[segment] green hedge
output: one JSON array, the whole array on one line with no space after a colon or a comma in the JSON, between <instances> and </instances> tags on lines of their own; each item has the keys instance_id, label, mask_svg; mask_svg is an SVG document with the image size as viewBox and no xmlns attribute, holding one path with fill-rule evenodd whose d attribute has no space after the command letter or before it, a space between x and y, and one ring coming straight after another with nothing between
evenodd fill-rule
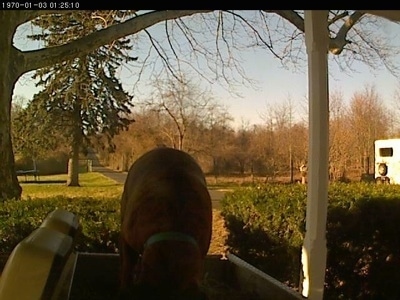
<instances>
[{"instance_id":1,"label":"green hedge","mask_svg":"<svg viewBox=\"0 0 400 300\"><path fill-rule=\"evenodd\" d=\"M56 208L63 208L78 215L82 226L82 234L79 236L76 247L78 251L87 252L95 252L114 253L118 252L119 227L120 221L120 213L119 209L120 201L120 197L110 198L92 198L88 197L84 198L55 197L50 199L34 199L17 201L13 200L7 201L0 205L0 248L2 253L10 253L15 246L41 224L47 215Z\"/></svg>"},{"instance_id":2,"label":"green hedge","mask_svg":"<svg viewBox=\"0 0 400 300\"><path fill-rule=\"evenodd\" d=\"M299 267L300 261L299 250L302 244L304 228L306 189L304 185L265 185L241 188L232 193L225 196L221 202L222 211L229 233L227 242L230 251L274 277L283 282L298 285L300 271Z\"/></svg>"},{"instance_id":3,"label":"green hedge","mask_svg":"<svg viewBox=\"0 0 400 300\"><path fill-rule=\"evenodd\" d=\"M400 186L380 186L365 183L349 184L338 183L330 185L329 192L327 231L327 248L328 248L325 299L400 299L400 219ZM221 203L223 215L226 221L229 232L228 243L229 250L269 274L295 288L299 286L301 267L301 248L305 231L306 195L306 185L264 185L242 188L225 196Z\"/></svg>"}]
</instances>

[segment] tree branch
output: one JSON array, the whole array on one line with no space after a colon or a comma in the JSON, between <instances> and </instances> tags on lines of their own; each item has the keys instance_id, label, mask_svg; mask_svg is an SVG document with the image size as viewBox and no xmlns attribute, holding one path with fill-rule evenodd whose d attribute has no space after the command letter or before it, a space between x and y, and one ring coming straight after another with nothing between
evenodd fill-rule
<instances>
[{"instance_id":1,"label":"tree branch","mask_svg":"<svg viewBox=\"0 0 400 300\"><path fill-rule=\"evenodd\" d=\"M265 12L270 13L274 13L280 16L285 19L291 23L299 30L304 33L305 31L304 19L298 14L295 11L291 10L264 10Z\"/></svg>"},{"instance_id":2,"label":"tree branch","mask_svg":"<svg viewBox=\"0 0 400 300\"><path fill-rule=\"evenodd\" d=\"M134 34L159 22L167 20L174 19L199 13L204 13L211 12L208 10L166 10L164 11L156 11L144 14L133 18L123 23L114 25L102 30L100 30L82 38L61 46L54 47L37 50L23 52L19 50L15 49L18 53L18 57L23 63L21 68L23 73L38 69L59 62L61 60L67 60L94 50L103 45L128 35Z\"/></svg>"},{"instance_id":3,"label":"tree branch","mask_svg":"<svg viewBox=\"0 0 400 300\"><path fill-rule=\"evenodd\" d=\"M348 16L348 11L346 11L340 14L334 14L334 18L333 16L329 21L328 19L328 26L334 23L339 20L344 18Z\"/></svg>"},{"instance_id":4,"label":"tree branch","mask_svg":"<svg viewBox=\"0 0 400 300\"><path fill-rule=\"evenodd\" d=\"M342 52L344 48L349 42L346 38L347 34L352 28L355 24L365 13L359 11L355 11L353 14L352 13L344 23L338 32L335 38L330 38L329 47L330 52L336 55L338 55Z\"/></svg>"},{"instance_id":5,"label":"tree branch","mask_svg":"<svg viewBox=\"0 0 400 300\"><path fill-rule=\"evenodd\" d=\"M271 53L277 58L282 61L282 57L277 53L274 51L273 46L273 45L268 43L261 35L255 27L247 20L240 15L233 12L228 12L231 13L233 15L238 18L252 30L257 37L262 43L262 45L266 46ZM297 15L293 10L292 12Z\"/></svg>"},{"instance_id":6,"label":"tree branch","mask_svg":"<svg viewBox=\"0 0 400 300\"><path fill-rule=\"evenodd\" d=\"M356 11L349 16L340 29L337 34L335 38L330 38L329 45L329 51L334 54L338 55L342 52L344 48L349 42L346 38L347 34L357 22L366 12L360 11ZM265 12L270 13L274 13L280 16L288 21L293 25L299 30L304 33L305 33L304 19L297 13L292 10L264 10ZM333 22L345 16L349 12L345 12L337 16L332 20Z\"/></svg>"}]
</instances>

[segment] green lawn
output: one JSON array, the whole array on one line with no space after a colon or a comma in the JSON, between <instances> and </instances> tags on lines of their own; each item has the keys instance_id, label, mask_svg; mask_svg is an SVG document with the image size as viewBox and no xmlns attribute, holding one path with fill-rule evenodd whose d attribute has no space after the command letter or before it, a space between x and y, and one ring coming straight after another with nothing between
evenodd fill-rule
<instances>
[{"instance_id":1,"label":"green lawn","mask_svg":"<svg viewBox=\"0 0 400 300\"><path fill-rule=\"evenodd\" d=\"M60 196L65 196L74 198L79 197L92 197L101 198L106 197L106 198L119 196L122 194L123 186L108 178L100 173L92 172L88 173L83 173L79 175L79 179L80 187L68 187L66 184L67 174L46 176L41 176L39 183L25 183L22 179L20 182L22 189L22 199L49 198Z\"/></svg>"},{"instance_id":2,"label":"green lawn","mask_svg":"<svg viewBox=\"0 0 400 300\"><path fill-rule=\"evenodd\" d=\"M22 199L49 198L53 198L58 196L73 197L71 198L82 197L91 197L104 198L120 196L122 194L123 184L120 184L100 173L94 172L87 173L81 173L79 176L80 187L68 187L66 184L67 178L67 174L40 176L39 182L25 182L23 176L19 177L21 188L22 186ZM208 187L210 190L231 189L238 187L239 184L230 182L221 182L217 184L208 181Z\"/></svg>"}]
</instances>

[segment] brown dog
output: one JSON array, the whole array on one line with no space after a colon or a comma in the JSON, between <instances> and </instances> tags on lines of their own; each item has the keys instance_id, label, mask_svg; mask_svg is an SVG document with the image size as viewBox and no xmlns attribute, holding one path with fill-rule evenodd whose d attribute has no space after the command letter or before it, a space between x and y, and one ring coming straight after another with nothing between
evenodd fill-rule
<instances>
[{"instance_id":1,"label":"brown dog","mask_svg":"<svg viewBox=\"0 0 400 300\"><path fill-rule=\"evenodd\" d=\"M188 294L198 289L202 276L204 260L209 248L212 229L212 213L211 200L202 170L193 158L185 152L169 148L157 148L146 153L142 156L131 166L126 180L122 197L121 208L121 290L134 286L139 287L146 287L147 291L158 292L162 295L181 295Z\"/></svg>"}]
</instances>

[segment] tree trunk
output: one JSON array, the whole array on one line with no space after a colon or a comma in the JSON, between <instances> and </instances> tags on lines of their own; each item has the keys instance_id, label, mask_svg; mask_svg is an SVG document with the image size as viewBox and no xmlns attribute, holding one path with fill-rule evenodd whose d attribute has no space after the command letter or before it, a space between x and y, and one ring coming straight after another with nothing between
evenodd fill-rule
<instances>
[{"instance_id":1,"label":"tree trunk","mask_svg":"<svg viewBox=\"0 0 400 300\"><path fill-rule=\"evenodd\" d=\"M290 154L290 182L291 184L294 183L294 162L292 156L292 154Z\"/></svg>"},{"instance_id":2,"label":"tree trunk","mask_svg":"<svg viewBox=\"0 0 400 300\"><path fill-rule=\"evenodd\" d=\"M239 170L241 175L244 175L245 171L245 162L241 159L239 159Z\"/></svg>"},{"instance_id":3,"label":"tree trunk","mask_svg":"<svg viewBox=\"0 0 400 300\"><path fill-rule=\"evenodd\" d=\"M71 156L69 161L68 170L68 175L67 186L79 186L79 158L80 148L82 141L81 123L80 114L80 102L78 101L74 104L74 108L72 124L73 128L72 135Z\"/></svg>"},{"instance_id":4,"label":"tree trunk","mask_svg":"<svg viewBox=\"0 0 400 300\"><path fill-rule=\"evenodd\" d=\"M370 158L366 152L364 152L363 159L363 168L364 174L370 174Z\"/></svg>"},{"instance_id":5,"label":"tree trunk","mask_svg":"<svg viewBox=\"0 0 400 300\"><path fill-rule=\"evenodd\" d=\"M183 149L184 138L184 134L179 130L179 139L178 144L179 142L178 147L179 147L178 149L182 151Z\"/></svg>"},{"instance_id":6,"label":"tree trunk","mask_svg":"<svg viewBox=\"0 0 400 300\"><path fill-rule=\"evenodd\" d=\"M79 183L79 144L77 144L73 142L71 154L71 156L68 163L68 173L67 186L80 186Z\"/></svg>"},{"instance_id":7,"label":"tree trunk","mask_svg":"<svg viewBox=\"0 0 400 300\"><path fill-rule=\"evenodd\" d=\"M18 181L15 170L15 163L11 137L11 109L12 93L16 82L20 74L18 68L18 62L15 51L14 53L11 48L13 31L9 30L12 25L12 20L5 18L5 15L1 14L0 17L0 22L2 25L0 40L0 119L0 200L13 199L18 199L21 197L22 189Z\"/></svg>"},{"instance_id":8,"label":"tree trunk","mask_svg":"<svg viewBox=\"0 0 400 300\"><path fill-rule=\"evenodd\" d=\"M10 114L12 93L11 91L15 84L8 83L4 87L4 83L0 89L0 110L3 110L0 114L0 160L1 164L0 171L0 199L2 200L15 198L19 199L22 193L22 189L18 181L15 170L15 166L14 155L12 145L10 124ZM7 75L7 68L0 68L0 83L7 81L3 78ZM2 60L0 58L0 65Z\"/></svg>"},{"instance_id":9,"label":"tree trunk","mask_svg":"<svg viewBox=\"0 0 400 300\"><path fill-rule=\"evenodd\" d=\"M301 178L301 184L305 184L308 182L306 181L307 175L307 168L305 164L302 164L300 168Z\"/></svg>"},{"instance_id":10,"label":"tree trunk","mask_svg":"<svg viewBox=\"0 0 400 300\"><path fill-rule=\"evenodd\" d=\"M213 161L212 168L212 174L214 175L214 179L216 185L218 181L219 171L219 165L217 161L217 158L214 156L212 156L212 163Z\"/></svg>"}]
</instances>

